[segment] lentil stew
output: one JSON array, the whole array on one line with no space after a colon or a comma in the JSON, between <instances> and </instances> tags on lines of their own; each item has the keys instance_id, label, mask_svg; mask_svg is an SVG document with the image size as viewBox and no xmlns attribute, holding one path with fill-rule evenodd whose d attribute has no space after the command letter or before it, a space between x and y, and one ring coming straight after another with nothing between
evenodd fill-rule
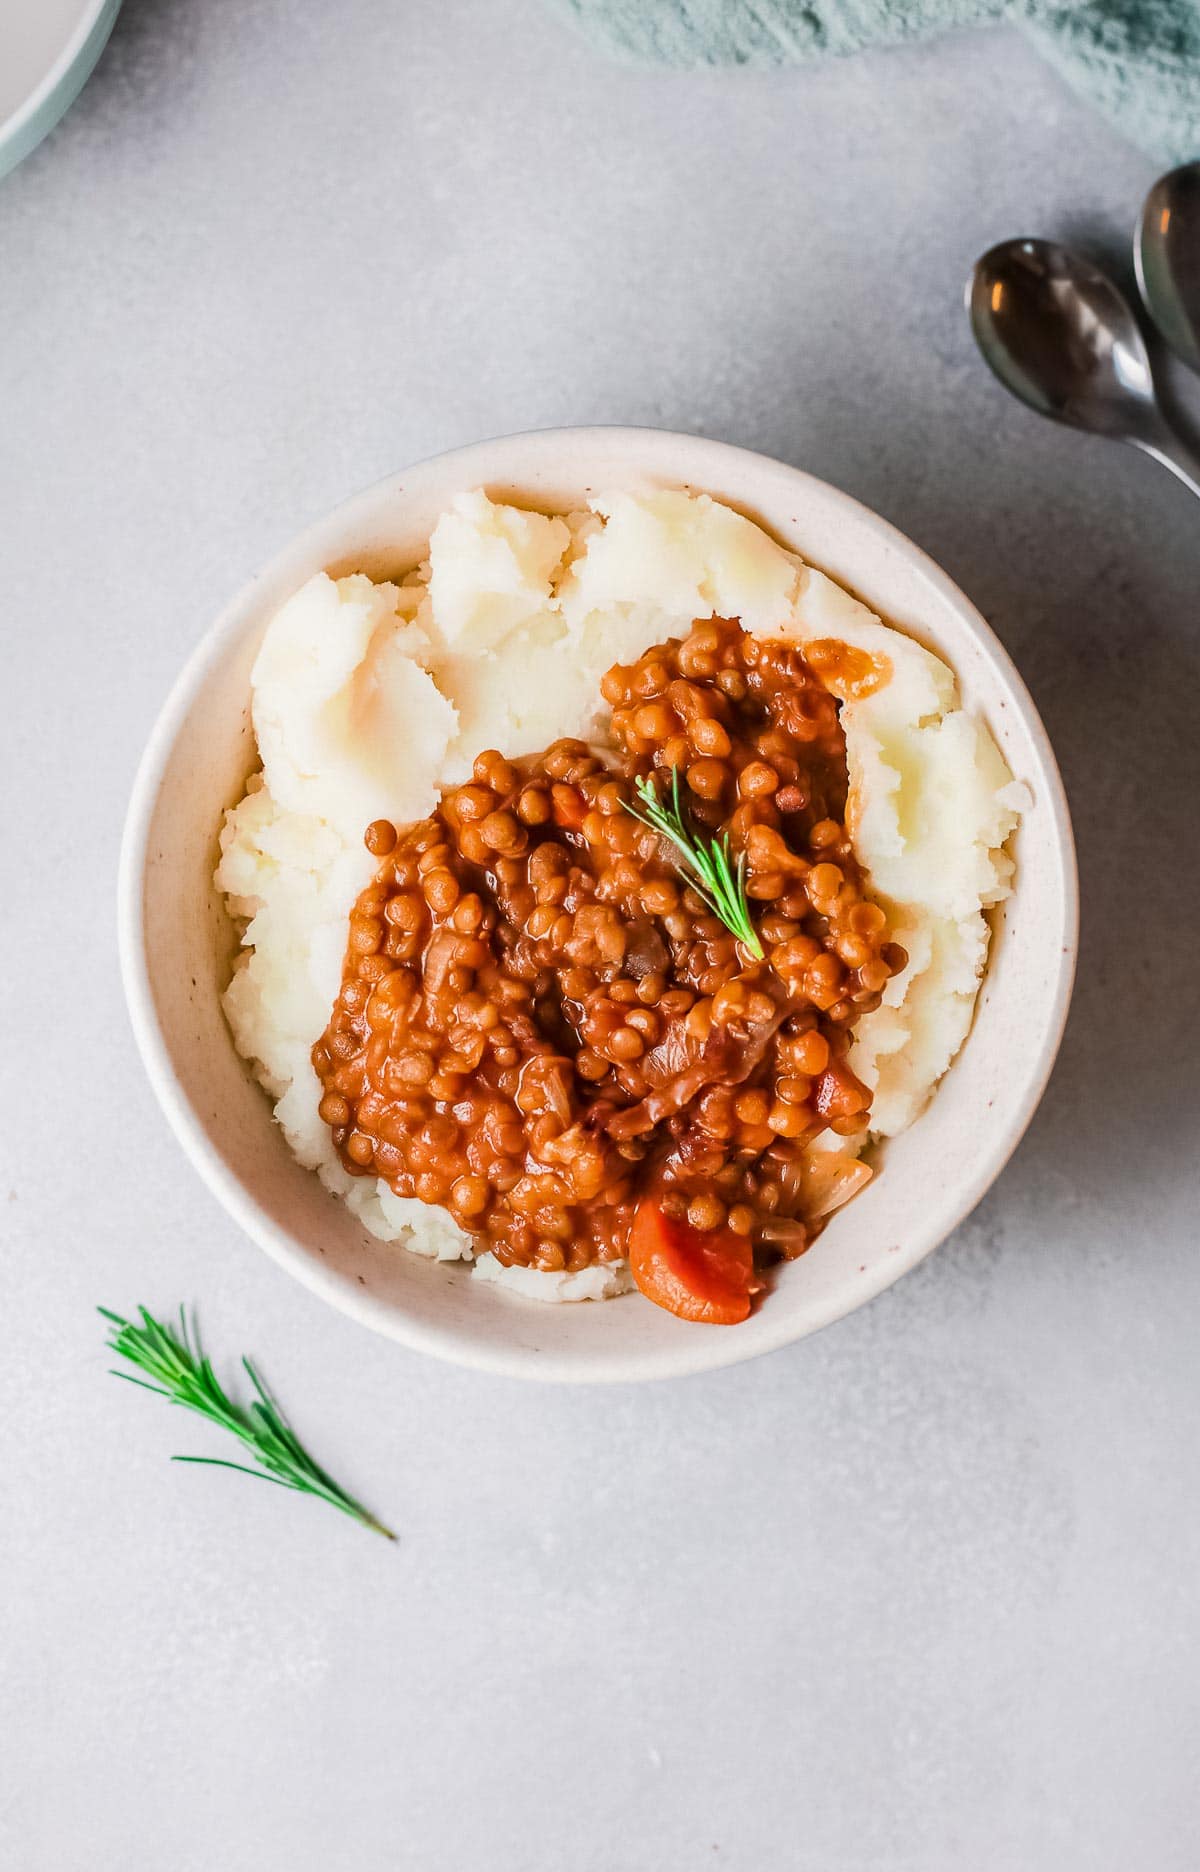
<instances>
[{"instance_id":1,"label":"lentil stew","mask_svg":"<svg viewBox=\"0 0 1200 1872\"><path fill-rule=\"evenodd\" d=\"M612 712L609 748L566 739L520 762L481 752L469 783L446 791L433 816L401 830L377 820L365 835L380 868L352 911L341 991L312 1059L324 1090L320 1110L348 1171L385 1178L397 1195L445 1206L477 1246L505 1264L567 1272L627 1257L641 1291L684 1318L731 1323L747 1315L765 1267L805 1251L831 1208L870 1175L847 1154L810 1151L820 1132L861 1139L871 1099L846 1060L854 1028L907 960L866 888L847 830L847 760L836 700L796 644L752 637L734 620L707 620L605 676L601 691ZM678 853L635 814L637 780L679 772L692 821L707 836L727 834L735 857L744 854L745 889L765 959L757 962L680 872Z\"/></svg>"}]
</instances>

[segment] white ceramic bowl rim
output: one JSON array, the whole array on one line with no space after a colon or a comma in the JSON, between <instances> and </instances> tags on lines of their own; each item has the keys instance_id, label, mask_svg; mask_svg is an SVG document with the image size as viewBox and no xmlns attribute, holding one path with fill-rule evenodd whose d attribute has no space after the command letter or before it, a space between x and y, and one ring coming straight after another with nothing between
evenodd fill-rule
<instances>
[{"instance_id":1,"label":"white ceramic bowl rim","mask_svg":"<svg viewBox=\"0 0 1200 1872\"><path fill-rule=\"evenodd\" d=\"M926 1256L975 1206L1016 1148L1046 1087L1065 1025L1073 983L1078 931L1078 891L1073 838L1061 777L1032 700L1002 644L945 573L892 526L855 500L804 472L728 444L653 429L601 427L524 432L448 452L371 485L302 532L244 587L196 647L162 707L137 773L124 830L118 882L118 934L121 971L135 1037L151 1083L171 1127L195 1169L247 1235L304 1284L350 1316L418 1350L497 1374L561 1381L614 1382L678 1376L731 1364L775 1350L845 1315L885 1290ZM521 464L496 466L497 457L554 447L586 454L591 446L627 450L636 465L680 452L694 471L674 480L699 489L736 479L739 462L792 476L798 491L817 491L919 571L925 582L968 616L982 651L1018 708L1040 758L1039 784L1051 816L1062 870L1061 938L1042 1032L1022 1067L1023 1090L1003 1132L990 1139L964 1173L959 1165L930 1196L927 1223L846 1293L833 1293L799 1325L782 1306L773 1320L769 1303L760 1312L753 1345L740 1338L746 1328L682 1328L672 1350L655 1354L652 1370L619 1354L590 1360L581 1371L570 1354L531 1350L516 1332L512 1346L480 1345L457 1330L406 1318L310 1255L265 1210L217 1151L179 1081L155 1003L143 927L145 883L154 813L174 747L198 691L272 586L288 590L287 572L319 546L342 536L355 514L386 491L436 469L446 484L464 488L521 481ZM577 1310L516 1302L525 1314ZM320 562L333 563L346 554L322 547Z\"/></svg>"}]
</instances>

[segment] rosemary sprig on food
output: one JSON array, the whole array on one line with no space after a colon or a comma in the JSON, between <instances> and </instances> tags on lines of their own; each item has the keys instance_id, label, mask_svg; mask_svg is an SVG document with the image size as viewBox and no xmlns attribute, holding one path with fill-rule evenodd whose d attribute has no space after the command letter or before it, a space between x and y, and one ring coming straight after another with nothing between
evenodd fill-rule
<instances>
[{"instance_id":1,"label":"rosemary sprig on food","mask_svg":"<svg viewBox=\"0 0 1200 1872\"><path fill-rule=\"evenodd\" d=\"M113 1374L199 1414L233 1435L246 1447L258 1467L201 1456L174 1456L172 1461L223 1467L319 1498L391 1541L396 1537L331 1478L304 1449L248 1358L241 1360L256 1395L247 1406L230 1398L217 1378L181 1308L179 1332L157 1320L145 1307L139 1307L140 1324L103 1308L97 1309L113 1328L108 1348L148 1376L142 1379L114 1369Z\"/></svg>"},{"instance_id":2,"label":"rosemary sprig on food","mask_svg":"<svg viewBox=\"0 0 1200 1872\"><path fill-rule=\"evenodd\" d=\"M666 838L680 854L679 868L690 886L758 960L763 960L764 950L752 923L745 885L746 855L742 851L735 863L731 860L728 833L706 839L690 829L680 794L679 769L673 767L670 791L666 799L660 797L652 777L644 774L635 781L635 790L644 810L626 803L627 812Z\"/></svg>"}]
</instances>

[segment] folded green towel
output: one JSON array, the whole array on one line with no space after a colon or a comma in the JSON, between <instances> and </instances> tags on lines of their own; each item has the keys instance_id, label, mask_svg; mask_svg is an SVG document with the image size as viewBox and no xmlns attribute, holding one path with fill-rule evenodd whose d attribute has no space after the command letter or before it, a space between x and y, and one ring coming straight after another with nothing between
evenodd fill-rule
<instances>
[{"instance_id":1,"label":"folded green towel","mask_svg":"<svg viewBox=\"0 0 1200 1872\"><path fill-rule=\"evenodd\" d=\"M1167 163L1200 157L1200 0L888 0L554 0L604 48L638 60L676 65L777 65L848 53L868 46L899 42L974 22L1010 19L1019 23L1069 82L1110 116L1130 138Z\"/></svg>"}]
</instances>

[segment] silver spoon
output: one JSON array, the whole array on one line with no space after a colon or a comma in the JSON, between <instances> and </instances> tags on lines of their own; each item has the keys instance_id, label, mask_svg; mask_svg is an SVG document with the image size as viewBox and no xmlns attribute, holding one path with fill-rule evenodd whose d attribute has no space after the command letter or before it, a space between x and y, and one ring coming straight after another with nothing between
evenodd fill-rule
<instances>
[{"instance_id":1,"label":"silver spoon","mask_svg":"<svg viewBox=\"0 0 1200 1872\"><path fill-rule=\"evenodd\" d=\"M1137 227L1134 246L1136 272L1142 299L1166 341L1179 357L1200 373L1200 162L1192 162L1161 177L1146 198Z\"/></svg>"},{"instance_id":2,"label":"silver spoon","mask_svg":"<svg viewBox=\"0 0 1200 1872\"><path fill-rule=\"evenodd\" d=\"M1195 495L1200 496L1200 462L1171 430L1158 403L1148 354L1132 310L1113 283L1089 261L1052 242L1019 238L999 244L977 261L967 292L967 305L975 337L989 367L1009 391L1042 415L1093 434L1129 442L1168 467Z\"/></svg>"}]
</instances>

